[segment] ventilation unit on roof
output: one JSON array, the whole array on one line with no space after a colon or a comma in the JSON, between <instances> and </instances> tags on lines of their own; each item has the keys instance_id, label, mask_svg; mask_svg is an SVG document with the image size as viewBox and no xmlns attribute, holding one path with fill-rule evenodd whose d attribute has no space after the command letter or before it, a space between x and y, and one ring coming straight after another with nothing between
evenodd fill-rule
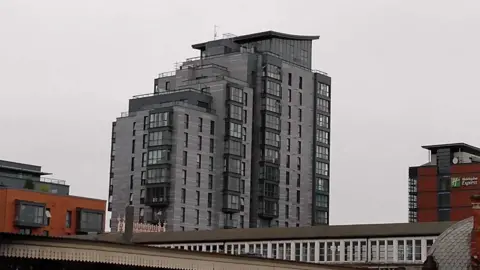
<instances>
[{"instance_id":1,"label":"ventilation unit on roof","mask_svg":"<svg viewBox=\"0 0 480 270\"><path fill-rule=\"evenodd\" d=\"M472 162L480 162L480 158L476 156L471 156L470 159Z\"/></svg>"}]
</instances>

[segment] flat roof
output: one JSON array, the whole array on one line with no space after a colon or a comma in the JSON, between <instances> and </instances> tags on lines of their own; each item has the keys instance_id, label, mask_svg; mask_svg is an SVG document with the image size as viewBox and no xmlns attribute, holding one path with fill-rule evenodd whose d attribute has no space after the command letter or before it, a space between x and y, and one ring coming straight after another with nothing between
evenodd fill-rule
<instances>
[{"instance_id":1,"label":"flat roof","mask_svg":"<svg viewBox=\"0 0 480 270\"><path fill-rule=\"evenodd\" d=\"M331 239L372 238L391 237L432 236L438 236L456 222L426 222L424 223L402 223L380 224L340 225L301 227L275 228L224 229L199 231L171 232L149 233L135 233L132 242L139 244L169 244L192 243L223 242L268 241L282 240ZM117 242L123 235L119 233L106 233L93 236L79 236L82 238L91 238L103 241Z\"/></svg>"},{"instance_id":2,"label":"flat roof","mask_svg":"<svg viewBox=\"0 0 480 270\"><path fill-rule=\"evenodd\" d=\"M30 192L41 193L47 195L57 196L64 197L68 197L75 198L92 200L101 201L106 203L106 200L94 198L85 197L72 195L57 194L55 193L45 192L37 190L25 189L8 187L4 186L0 186L0 190L4 189L7 190L19 191L26 192Z\"/></svg>"},{"instance_id":3,"label":"flat roof","mask_svg":"<svg viewBox=\"0 0 480 270\"><path fill-rule=\"evenodd\" d=\"M25 172L37 175L49 175L52 173L42 172L41 170L41 166L40 166L29 164L15 162L4 160L0 160L0 169L5 169L7 170L21 172Z\"/></svg>"},{"instance_id":4,"label":"flat roof","mask_svg":"<svg viewBox=\"0 0 480 270\"><path fill-rule=\"evenodd\" d=\"M278 32L270 30L271 31L267 31L250 34L235 37L231 38L234 42L242 44L242 43L246 43L251 41L262 40L273 38L287 39L292 40L310 40L310 41L319 39L320 36L316 35L315 36L307 35L296 35ZM205 42L192 45L192 48L197 49L204 49L208 42Z\"/></svg>"},{"instance_id":5,"label":"flat roof","mask_svg":"<svg viewBox=\"0 0 480 270\"><path fill-rule=\"evenodd\" d=\"M431 154L436 154L437 150L446 148L451 149L456 151L460 150L461 151L480 156L480 148L467 144L462 142L463 143L452 143L446 144L426 145L421 147L428 150L429 150L433 153Z\"/></svg>"}]
</instances>

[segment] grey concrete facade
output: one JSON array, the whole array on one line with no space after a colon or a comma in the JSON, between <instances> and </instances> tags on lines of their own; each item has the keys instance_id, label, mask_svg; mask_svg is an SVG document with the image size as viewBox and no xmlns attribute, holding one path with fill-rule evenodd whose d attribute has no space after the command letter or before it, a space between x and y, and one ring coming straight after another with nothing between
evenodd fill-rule
<instances>
[{"instance_id":1,"label":"grey concrete facade","mask_svg":"<svg viewBox=\"0 0 480 270\"><path fill-rule=\"evenodd\" d=\"M113 125L112 162L110 185L109 208L112 212L112 229L116 227L116 217L121 216L126 204L135 205L135 215L141 221L165 220L168 230L205 230L221 228L291 226L308 226L314 224L328 224L328 188L320 192L327 198L321 209L317 209L318 183L317 156L317 128L329 133L326 140L321 143L327 150L321 161L326 164L327 174L320 176L328 182L330 126L317 127L317 86L321 81L330 88L330 78L311 69L311 57L312 41L319 37L295 36L272 32L265 32L236 38L217 40L192 46L200 51L201 57L187 60L174 72L160 74L154 82L154 93L130 99L129 112L118 119ZM169 168L168 184L161 183L168 187L168 203L148 202L149 193L155 187L146 178L147 172L157 166L142 166L142 157L158 149L169 149L168 161L161 165ZM170 144L159 147L144 147L143 136L148 139L155 128L142 128L159 112L168 112L168 125L161 128L169 131L172 137ZM326 212L327 218L321 220L316 217L319 210ZM326 115L330 115L330 96L322 104L328 103ZM214 123L214 132L210 134L210 123ZM197 168L197 159L201 156L201 167ZM134 125L137 129L134 135L132 129ZM211 139L215 143L210 150ZM202 131L198 128L202 120ZM275 123L272 128L267 122ZM185 165L184 154L188 160ZM134 166L130 165L134 157Z\"/></svg>"}]
</instances>

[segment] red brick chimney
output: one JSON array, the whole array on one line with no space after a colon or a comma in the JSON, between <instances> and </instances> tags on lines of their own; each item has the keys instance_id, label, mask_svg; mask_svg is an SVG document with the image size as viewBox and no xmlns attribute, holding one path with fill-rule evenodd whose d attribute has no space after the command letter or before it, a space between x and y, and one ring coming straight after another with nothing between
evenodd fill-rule
<instances>
[{"instance_id":1,"label":"red brick chimney","mask_svg":"<svg viewBox=\"0 0 480 270\"><path fill-rule=\"evenodd\" d=\"M471 195L472 210L474 222L472 231L471 236L471 251L472 265L472 269L480 269L480 195Z\"/></svg>"}]
</instances>

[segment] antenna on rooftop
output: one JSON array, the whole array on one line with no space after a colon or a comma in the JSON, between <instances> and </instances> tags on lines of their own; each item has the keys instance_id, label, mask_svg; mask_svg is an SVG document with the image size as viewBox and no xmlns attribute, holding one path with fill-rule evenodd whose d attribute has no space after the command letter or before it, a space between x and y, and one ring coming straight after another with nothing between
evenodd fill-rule
<instances>
[{"instance_id":1,"label":"antenna on rooftop","mask_svg":"<svg viewBox=\"0 0 480 270\"><path fill-rule=\"evenodd\" d=\"M218 35L217 30L218 26L216 25L214 25L214 40L216 40Z\"/></svg>"}]
</instances>

